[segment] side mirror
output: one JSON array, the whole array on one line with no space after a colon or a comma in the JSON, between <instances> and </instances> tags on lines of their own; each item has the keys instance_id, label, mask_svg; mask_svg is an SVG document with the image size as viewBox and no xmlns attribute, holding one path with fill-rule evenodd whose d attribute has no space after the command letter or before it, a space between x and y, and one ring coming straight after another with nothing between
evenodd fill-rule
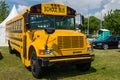
<instances>
[{"instance_id":1,"label":"side mirror","mask_svg":"<svg viewBox=\"0 0 120 80\"><path fill-rule=\"evenodd\" d=\"M55 28L45 28L45 32L48 34L53 34L55 32Z\"/></svg>"},{"instance_id":2,"label":"side mirror","mask_svg":"<svg viewBox=\"0 0 120 80\"><path fill-rule=\"evenodd\" d=\"M81 30L82 29L82 25L80 24L79 23L78 28Z\"/></svg>"},{"instance_id":3,"label":"side mirror","mask_svg":"<svg viewBox=\"0 0 120 80\"><path fill-rule=\"evenodd\" d=\"M84 21L84 16L82 15L80 15L81 19L81 23L83 27Z\"/></svg>"},{"instance_id":4,"label":"side mirror","mask_svg":"<svg viewBox=\"0 0 120 80\"><path fill-rule=\"evenodd\" d=\"M84 16L79 13L77 14L80 20L79 19L80 22L78 26L79 29L81 30L84 24Z\"/></svg>"}]
</instances>

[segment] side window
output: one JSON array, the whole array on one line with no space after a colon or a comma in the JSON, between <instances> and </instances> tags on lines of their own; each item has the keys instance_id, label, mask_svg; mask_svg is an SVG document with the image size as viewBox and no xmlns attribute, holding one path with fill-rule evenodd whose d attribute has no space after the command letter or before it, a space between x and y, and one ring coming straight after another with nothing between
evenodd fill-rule
<instances>
[{"instance_id":1,"label":"side window","mask_svg":"<svg viewBox=\"0 0 120 80\"><path fill-rule=\"evenodd\" d=\"M98 34L102 34L104 32L100 30L99 29Z\"/></svg>"},{"instance_id":2,"label":"side window","mask_svg":"<svg viewBox=\"0 0 120 80\"><path fill-rule=\"evenodd\" d=\"M117 41L120 41L120 37L117 37Z\"/></svg>"},{"instance_id":3,"label":"side window","mask_svg":"<svg viewBox=\"0 0 120 80\"><path fill-rule=\"evenodd\" d=\"M16 22L16 30L18 30L18 19Z\"/></svg>"},{"instance_id":4,"label":"side window","mask_svg":"<svg viewBox=\"0 0 120 80\"><path fill-rule=\"evenodd\" d=\"M18 21L18 30L22 30L22 23L21 19L19 20Z\"/></svg>"},{"instance_id":5,"label":"side window","mask_svg":"<svg viewBox=\"0 0 120 80\"><path fill-rule=\"evenodd\" d=\"M110 37L108 41L114 41L115 39L115 37Z\"/></svg>"},{"instance_id":6,"label":"side window","mask_svg":"<svg viewBox=\"0 0 120 80\"><path fill-rule=\"evenodd\" d=\"M116 37L114 37L113 36L112 41L116 41Z\"/></svg>"},{"instance_id":7,"label":"side window","mask_svg":"<svg viewBox=\"0 0 120 80\"><path fill-rule=\"evenodd\" d=\"M22 18L20 21L20 30L22 30Z\"/></svg>"},{"instance_id":8,"label":"side window","mask_svg":"<svg viewBox=\"0 0 120 80\"><path fill-rule=\"evenodd\" d=\"M15 22L13 22L13 32L15 29Z\"/></svg>"}]
</instances>

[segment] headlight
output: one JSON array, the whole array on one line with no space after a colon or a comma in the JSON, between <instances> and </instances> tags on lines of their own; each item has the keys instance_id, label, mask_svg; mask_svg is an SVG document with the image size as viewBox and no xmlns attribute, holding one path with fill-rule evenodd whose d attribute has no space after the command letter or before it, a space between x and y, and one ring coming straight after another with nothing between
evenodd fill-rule
<instances>
[{"instance_id":1,"label":"headlight","mask_svg":"<svg viewBox=\"0 0 120 80\"><path fill-rule=\"evenodd\" d=\"M94 50L90 47L91 48L87 48L87 51L90 52Z\"/></svg>"},{"instance_id":2,"label":"headlight","mask_svg":"<svg viewBox=\"0 0 120 80\"><path fill-rule=\"evenodd\" d=\"M47 54L53 54L55 52L52 50L45 50L44 53Z\"/></svg>"},{"instance_id":3,"label":"headlight","mask_svg":"<svg viewBox=\"0 0 120 80\"><path fill-rule=\"evenodd\" d=\"M95 43L93 43L92 45L94 48L95 44Z\"/></svg>"}]
</instances>

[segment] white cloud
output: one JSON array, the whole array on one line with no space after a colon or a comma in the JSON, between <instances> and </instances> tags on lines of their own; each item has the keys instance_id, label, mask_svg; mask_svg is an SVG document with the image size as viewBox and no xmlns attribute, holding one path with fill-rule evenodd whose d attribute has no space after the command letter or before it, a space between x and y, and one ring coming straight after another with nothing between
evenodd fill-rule
<instances>
[{"instance_id":1,"label":"white cloud","mask_svg":"<svg viewBox=\"0 0 120 80\"><path fill-rule=\"evenodd\" d=\"M77 12L86 13L87 13L88 7L89 4L90 9L93 9L101 7L100 6L100 2L103 0L55 0L55 2L62 3L63 3L77 10Z\"/></svg>"},{"instance_id":2,"label":"white cloud","mask_svg":"<svg viewBox=\"0 0 120 80\"><path fill-rule=\"evenodd\" d=\"M107 4L103 5L103 9L100 11L95 13L94 16L96 16L96 17L101 19L101 12L102 14L102 19L106 13L107 15L109 10L110 12L111 8L112 10L119 9L120 9L120 0L109 0Z\"/></svg>"},{"instance_id":3,"label":"white cloud","mask_svg":"<svg viewBox=\"0 0 120 80\"><path fill-rule=\"evenodd\" d=\"M62 3L71 7L77 11L77 13L82 13L86 18L88 15L88 4L89 6L89 11L90 9L89 15L92 15L98 17L96 18L101 18L101 13L102 11L102 16L110 10L113 9L113 10L118 9L120 9L120 0L41 0L39 1L39 0L35 0L34 3L34 4L38 2L38 1L40 2L38 4L42 2L47 2L48 1L48 2L52 1L53 2ZM34 1L30 0L29 1L27 0L23 1L25 0L18 1L20 0L11 0L20 4L19 6L18 4L18 11L20 12L28 6L24 6L27 5L33 5L33 3L30 3ZM97 11L94 11L95 10Z\"/></svg>"},{"instance_id":4,"label":"white cloud","mask_svg":"<svg viewBox=\"0 0 120 80\"><path fill-rule=\"evenodd\" d=\"M88 6L89 4L89 9L90 11L96 9L98 9L96 13L95 11L93 15L93 13L89 13L89 15L91 15L95 16L100 19L101 19L101 13L102 11L102 15L103 17L106 13L107 14L108 11L112 9L115 10L116 9L120 9L120 0L54 0L54 1L59 3L63 3L73 8L79 13L85 14L83 15L87 17L88 15Z\"/></svg>"},{"instance_id":5,"label":"white cloud","mask_svg":"<svg viewBox=\"0 0 120 80\"><path fill-rule=\"evenodd\" d=\"M91 10L92 9L99 8L100 6L100 4L101 0L90 0L92 1L86 0L45 0L46 1L51 2L49 1L60 3L62 3L71 7L77 11L77 13L81 13L85 15L88 13L88 4ZM24 4L23 3L24 1L25 0L21 0L23 1L21 4L23 4L23 5L18 6L20 7L25 7L23 6ZM14 1L19 2L18 0L14 0ZM34 1L38 2L38 0L36 0ZM21 8L17 9L20 10L20 9ZM44 1L42 0L40 0L42 1ZM32 2L31 0L30 2ZM28 1L25 2L27 4L26 2ZM19 10L19 12L20 12L20 11Z\"/></svg>"},{"instance_id":6,"label":"white cloud","mask_svg":"<svg viewBox=\"0 0 120 80\"><path fill-rule=\"evenodd\" d=\"M23 11L28 7L24 5L18 5L17 12L18 10L18 14L19 13Z\"/></svg>"},{"instance_id":7,"label":"white cloud","mask_svg":"<svg viewBox=\"0 0 120 80\"><path fill-rule=\"evenodd\" d=\"M20 4L26 5L27 3L27 1L25 0L10 0L8 1L14 2Z\"/></svg>"}]
</instances>

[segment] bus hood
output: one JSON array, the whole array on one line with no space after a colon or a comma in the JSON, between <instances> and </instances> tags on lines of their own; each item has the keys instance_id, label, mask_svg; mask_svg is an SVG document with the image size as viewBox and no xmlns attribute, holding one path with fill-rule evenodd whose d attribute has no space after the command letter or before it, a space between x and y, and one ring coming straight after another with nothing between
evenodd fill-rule
<instances>
[{"instance_id":1,"label":"bus hood","mask_svg":"<svg viewBox=\"0 0 120 80\"><path fill-rule=\"evenodd\" d=\"M85 49L85 45L87 44L86 41L86 36L83 34L79 32L77 32L73 30L57 30L52 34L49 35L49 39L48 36L48 34L43 30L37 30L39 31L35 31L34 34L34 40L35 44L33 45L36 45L40 48L39 49L45 50L45 45L47 44L49 50L53 50L55 53L55 55L60 55L58 56L65 55L71 55L75 52L79 52L80 48L81 50ZM47 40L48 38L48 42Z\"/></svg>"},{"instance_id":2,"label":"bus hood","mask_svg":"<svg viewBox=\"0 0 120 80\"><path fill-rule=\"evenodd\" d=\"M72 30L54 30L56 31L52 34L50 34L51 37L64 36L85 36L85 35L79 32ZM44 30L38 30L34 32L34 37L37 37L39 34L42 38L43 35L44 37L48 35Z\"/></svg>"}]
</instances>

